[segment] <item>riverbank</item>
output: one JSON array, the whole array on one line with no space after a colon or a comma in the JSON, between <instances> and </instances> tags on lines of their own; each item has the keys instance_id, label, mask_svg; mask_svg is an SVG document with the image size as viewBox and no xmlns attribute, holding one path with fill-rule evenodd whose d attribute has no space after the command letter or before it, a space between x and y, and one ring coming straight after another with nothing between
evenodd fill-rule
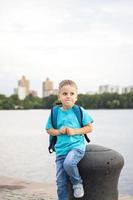
<instances>
[{"instance_id":1,"label":"riverbank","mask_svg":"<svg viewBox=\"0 0 133 200\"><path fill-rule=\"evenodd\" d=\"M39 200L55 200L57 199L56 194L56 186L53 184L42 183L38 183L30 181L24 180L18 178L6 177L2 176L1 178L0 176L0 200ZM121 196L120 194L119 200L133 200L133 197L127 196Z\"/></svg>"},{"instance_id":2,"label":"riverbank","mask_svg":"<svg viewBox=\"0 0 133 200\"><path fill-rule=\"evenodd\" d=\"M54 184L50 184L40 183L33 182L17 178L7 177L3 177L0 177L0 200L38 200L55 200L56 198L56 188Z\"/></svg>"}]
</instances>

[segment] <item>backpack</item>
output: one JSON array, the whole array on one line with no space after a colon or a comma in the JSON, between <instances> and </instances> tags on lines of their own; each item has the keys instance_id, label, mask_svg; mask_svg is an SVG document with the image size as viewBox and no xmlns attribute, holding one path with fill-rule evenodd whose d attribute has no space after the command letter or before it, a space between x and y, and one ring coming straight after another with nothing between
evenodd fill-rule
<instances>
[{"instance_id":1,"label":"backpack","mask_svg":"<svg viewBox=\"0 0 133 200\"><path fill-rule=\"evenodd\" d=\"M54 129L57 129L57 118L59 106L57 105L58 106L53 106L51 110L51 122ZM83 115L81 107L77 105L74 105L72 108L76 116L81 127L83 127L83 125L82 121ZM51 152L55 151L54 147L56 143L57 139L57 136L54 136L50 135L49 138L49 148L48 146L49 153L53 153ZM89 144L90 140L87 135L88 134L84 134L84 136L87 142L88 142Z\"/></svg>"}]
</instances>

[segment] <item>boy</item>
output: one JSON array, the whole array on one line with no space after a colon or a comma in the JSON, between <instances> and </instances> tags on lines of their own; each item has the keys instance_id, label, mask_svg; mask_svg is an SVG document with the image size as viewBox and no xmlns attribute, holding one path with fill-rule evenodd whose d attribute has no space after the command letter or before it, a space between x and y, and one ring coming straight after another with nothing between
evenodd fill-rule
<instances>
[{"instance_id":1,"label":"boy","mask_svg":"<svg viewBox=\"0 0 133 200\"><path fill-rule=\"evenodd\" d=\"M93 120L92 119L82 107L83 118L82 123L83 123L83 127L81 127L74 113L72 108L77 100L78 93L77 92L77 87L76 83L70 80L63 80L59 85L58 99L61 101L62 105L63 106L59 107L57 123L57 129L54 129L51 122L51 118L50 115L47 123L46 126L47 133L54 136L57 136L57 141L55 145L56 159L56 176L57 190L58 200L68 200L68 185L69 181L71 182L73 189L75 198L80 198L84 196L84 191L82 181L77 165L79 162L83 157L85 153L86 142L85 141L84 134L88 133L92 131L92 124Z\"/></svg>"}]
</instances>

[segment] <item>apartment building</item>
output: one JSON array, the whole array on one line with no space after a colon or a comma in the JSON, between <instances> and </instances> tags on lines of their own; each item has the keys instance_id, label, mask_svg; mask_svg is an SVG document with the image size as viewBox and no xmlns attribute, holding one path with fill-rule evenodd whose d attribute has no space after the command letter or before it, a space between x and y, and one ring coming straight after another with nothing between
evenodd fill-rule
<instances>
[{"instance_id":1,"label":"apartment building","mask_svg":"<svg viewBox=\"0 0 133 200\"><path fill-rule=\"evenodd\" d=\"M119 92L119 87L118 86L110 85L103 85L99 86L98 94L99 92L99 94L106 93L119 93L120 91Z\"/></svg>"}]
</instances>

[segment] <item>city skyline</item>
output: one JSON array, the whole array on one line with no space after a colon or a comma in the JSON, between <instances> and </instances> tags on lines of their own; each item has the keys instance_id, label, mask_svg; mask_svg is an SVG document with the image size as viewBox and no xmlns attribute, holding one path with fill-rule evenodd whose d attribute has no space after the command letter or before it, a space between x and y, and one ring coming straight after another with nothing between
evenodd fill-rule
<instances>
[{"instance_id":1,"label":"city skyline","mask_svg":"<svg viewBox=\"0 0 133 200\"><path fill-rule=\"evenodd\" d=\"M2 94L8 96L15 94L17 94L20 98L20 100L22 95L22 99L23 99L30 94L34 93L33 95L41 97L49 96L51 94L57 94L58 88L59 87L55 87L54 81L49 77L45 77L47 78L41 82L40 81L41 88L41 92L40 94L37 88L35 91L35 88L31 86L31 80L27 77L24 75L22 75L22 76L18 78L17 82L14 88L12 88L12 93L9 95L0 92L0 94ZM105 92L114 93L112 92L121 93L119 94L127 92L125 91L131 92L129 91L133 91L133 85L119 86L117 85L106 84L102 85L99 85L97 89L98 90L92 91L87 91L81 92L78 88L78 93L88 94L92 94L99 93L99 94ZM46 83L47 81L48 83L48 84ZM45 83L45 87L44 85Z\"/></svg>"},{"instance_id":2,"label":"city skyline","mask_svg":"<svg viewBox=\"0 0 133 200\"><path fill-rule=\"evenodd\" d=\"M89 90L89 80L88 83L88 90L81 89L80 86L81 85L78 85L78 89L79 93L84 93L91 92L89 93L93 92L91 93L95 92L94 93L98 91L99 86L107 85L111 85L120 87L121 88L125 87L132 86L133 84L127 85L125 85L121 84L123 85L118 84L120 85L115 85L107 83L106 84L96 85L98 86L94 88L90 88ZM30 82L30 87L31 91L32 89L36 91L37 91L38 95L38 96L42 96L42 82L46 79L42 80L38 80L38 83L37 80L35 80L31 79ZM6 84L5 87L3 86L4 89L2 90L0 90L0 94L5 94L3 95L9 96L13 94L14 93L14 89L17 87L18 79L21 78L22 77L18 77L17 81L16 79L14 82L14 86L13 84L11 88L11 85L8 89ZM56 84L50 77L50 80L52 80L54 84L54 89L58 89L58 84L60 83L56 81ZM5 88L6 86L6 90Z\"/></svg>"},{"instance_id":3,"label":"city skyline","mask_svg":"<svg viewBox=\"0 0 133 200\"><path fill-rule=\"evenodd\" d=\"M133 31L132 21L133 21L133 0L124 0L118 1L114 0L110 1L98 0L94 1L60 0L55 1L53 0L24 0L22 1L10 0L0 1L0 74L0 92L9 95L13 93L13 89L16 85L17 81L23 74L31 80L31 87L38 91L40 97L42 88L40 83L48 77L54 82L56 88L58 87L58 83L64 79L73 79L77 84L80 92L84 93L88 91L96 91L99 85L104 85L106 84L122 86L128 86L133 84Z\"/></svg>"}]
</instances>

